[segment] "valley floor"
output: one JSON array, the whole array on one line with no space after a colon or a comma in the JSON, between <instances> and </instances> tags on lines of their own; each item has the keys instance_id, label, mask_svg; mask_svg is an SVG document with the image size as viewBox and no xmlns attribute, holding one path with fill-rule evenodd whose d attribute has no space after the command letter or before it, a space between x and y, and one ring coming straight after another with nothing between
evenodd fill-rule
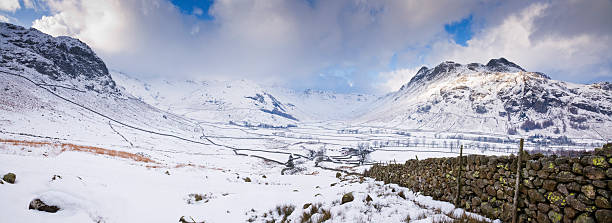
<instances>
[{"instance_id":1,"label":"valley floor","mask_svg":"<svg viewBox=\"0 0 612 223\"><path fill-rule=\"evenodd\" d=\"M397 137L387 133L340 134L329 124L319 124L293 129L252 129L229 126L223 132L238 131L244 133L225 139L220 133L207 135L211 141L222 146L202 145L135 132L121 126L114 126L115 130L126 135L126 140L137 142L136 138L151 138L157 144L151 145L142 143L130 146L124 139L107 140L92 139L74 140L41 138L2 131L0 143L0 174L15 173L17 177L15 184L3 183L0 187L0 216L8 222L177 222L181 217L188 222L263 222L286 219L296 222L318 221L335 222L440 222L468 216L475 219L488 220L474 214L466 213L451 204L413 193L407 189L346 173L360 173L372 162L402 161L409 159L456 155L447 151L416 147L388 147L372 153L365 165L355 165L359 159L346 150L365 140L390 140ZM36 198L62 209L55 214L28 209L28 204ZM295 168L283 171L289 155L293 153ZM353 197L353 201L342 204L343 196L350 193ZM326 159L313 158L316 151ZM243 149L232 150L226 147Z\"/></svg>"}]
</instances>

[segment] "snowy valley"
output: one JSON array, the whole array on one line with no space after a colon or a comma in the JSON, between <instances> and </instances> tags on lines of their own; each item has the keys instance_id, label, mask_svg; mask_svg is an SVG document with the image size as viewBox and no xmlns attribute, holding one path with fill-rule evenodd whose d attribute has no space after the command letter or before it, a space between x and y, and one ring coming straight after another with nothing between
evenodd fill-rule
<instances>
[{"instance_id":1,"label":"snowy valley","mask_svg":"<svg viewBox=\"0 0 612 223\"><path fill-rule=\"evenodd\" d=\"M52 37L37 30L0 22L0 174L15 173L15 184L5 182L0 185L0 214L3 222L260 222L288 220L296 222L437 222L463 218L494 221L395 185L388 185L359 175L374 163L402 163L407 160L458 156L460 144L464 146L463 154L507 155L516 153L519 138L526 138L526 150L590 150L611 140L612 133L612 84L607 82L585 85L553 80L541 73L530 72L503 58L490 60L486 65L445 62L433 68L423 68L399 90L386 95L346 94L313 90L300 91L260 85L248 80L140 80L120 71L110 70L86 43L69 37ZM27 209L34 198L61 209L56 214Z\"/></svg>"}]
</instances>

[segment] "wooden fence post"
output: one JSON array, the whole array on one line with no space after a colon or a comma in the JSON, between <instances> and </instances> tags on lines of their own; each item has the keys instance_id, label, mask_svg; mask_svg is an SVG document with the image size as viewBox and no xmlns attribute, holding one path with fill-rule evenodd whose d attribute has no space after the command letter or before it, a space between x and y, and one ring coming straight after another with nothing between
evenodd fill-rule
<instances>
[{"instance_id":1,"label":"wooden fence post","mask_svg":"<svg viewBox=\"0 0 612 223\"><path fill-rule=\"evenodd\" d=\"M518 204L519 190L521 178L521 162L523 151L524 140L522 137L520 140L519 152L517 158L517 169L516 178L515 191L513 203L513 214L512 223L517 223L518 219Z\"/></svg>"},{"instance_id":2,"label":"wooden fence post","mask_svg":"<svg viewBox=\"0 0 612 223\"><path fill-rule=\"evenodd\" d=\"M460 206L460 202L461 184L461 173L463 164L462 159L462 155L463 145L461 145L460 148L459 165L457 177L457 191L455 199L455 206L458 207Z\"/></svg>"}]
</instances>

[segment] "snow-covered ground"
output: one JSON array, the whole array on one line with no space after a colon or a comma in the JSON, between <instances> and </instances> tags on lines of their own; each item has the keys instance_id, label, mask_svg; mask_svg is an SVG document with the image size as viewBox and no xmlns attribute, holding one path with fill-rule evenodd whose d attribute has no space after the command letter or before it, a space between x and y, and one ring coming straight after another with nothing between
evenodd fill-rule
<instances>
[{"instance_id":1,"label":"snow-covered ground","mask_svg":"<svg viewBox=\"0 0 612 223\"><path fill-rule=\"evenodd\" d=\"M401 139L420 143L429 142L419 135L399 135L393 130L363 131L369 127L359 127L361 132L346 134L348 125L340 121L300 122L296 128L265 128L249 127L174 114L149 105L127 93L112 94L50 87L40 83L49 81L5 74L0 77L2 96L0 102L2 114L0 132L0 174L15 173L17 177L15 184L6 183L0 184L0 215L9 222L177 222L183 215L186 221L227 222L263 221L286 218L296 221L306 217L314 221L326 219L330 222L404 222L407 218L417 222L428 222L463 216L463 211L448 203L435 201L402 188L347 173L360 173L373 162L400 161L413 158L415 150L423 150L422 157L457 156L452 153L430 151L425 144L377 148L361 166L359 157L351 149L362 143L383 144ZM48 205L57 205L61 209L56 214L27 209L33 199L40 199ZM341 205L342 196L350 192L355 200ZM295 168L288 170L285 164L291 154ZM276 209L291 210L295 211L278 213ZM313 204L307 208L303 208L305 204ZM479 220L477 215L467 214Z\"/></svg>"},{"instance_id":2,"label":"snow-covered ground","mask_svg":"<svg viewBox=\"0 0 612 223\"><path fill-rule=\"evenodd\" d=\"M232 222L280 220L284 218L298 221L306 217L314 221L326 219L330 222L403 222L435 222L463 216L463 211L446 202L433 201L428 197L415 194L404 188L346 174L359 173L375 162L403 162L408 159L458 156L458 145L464 145L464 154L484 154L505 155L516 152L516 138L500 135L483 135L478 133L431 131L360 124L339 120L297 122L294 128L268 128L245 126L184 114L174 114L172 109L158 109L127 93L111 94L49 87L39 84L41 80L29 81L22 76L0 75L2 95L0 102L2 113L0 132L0 174L11 172L17 175L16 184L0 184L0 215L11 222L160 222L176 221L183 216L186 221ZM36 198L62 209L55 214L27 209L29 202ZM363 161L355 150L360 144L371 151ZM341 205L342 196L349 192L355 200ZM291 154L295 168L285 169ZM536 148L534 144L527 143L527 149ZM467 214L478 219L482 217Z\"/></svg>"}]
</instances>

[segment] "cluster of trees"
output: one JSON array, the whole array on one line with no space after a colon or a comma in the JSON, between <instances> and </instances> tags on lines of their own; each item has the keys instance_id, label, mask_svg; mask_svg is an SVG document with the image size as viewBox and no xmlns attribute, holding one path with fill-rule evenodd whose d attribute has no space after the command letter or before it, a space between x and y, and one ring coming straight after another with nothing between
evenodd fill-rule
<instances>
[{"instance_id":1,"label":"cluster of trees","mask_svg":"<svg viewBox=\"0 0 612 223\"><path fill-rule=\"evenodd\" d=\"M532 120L528 119L529 120L525 120L521 125L520 128L527 132L531 130L542 129L544 129L554 125L554 122L551 120L546 120L542 122L536 122Z\"/></svg>"}]
</instances>

